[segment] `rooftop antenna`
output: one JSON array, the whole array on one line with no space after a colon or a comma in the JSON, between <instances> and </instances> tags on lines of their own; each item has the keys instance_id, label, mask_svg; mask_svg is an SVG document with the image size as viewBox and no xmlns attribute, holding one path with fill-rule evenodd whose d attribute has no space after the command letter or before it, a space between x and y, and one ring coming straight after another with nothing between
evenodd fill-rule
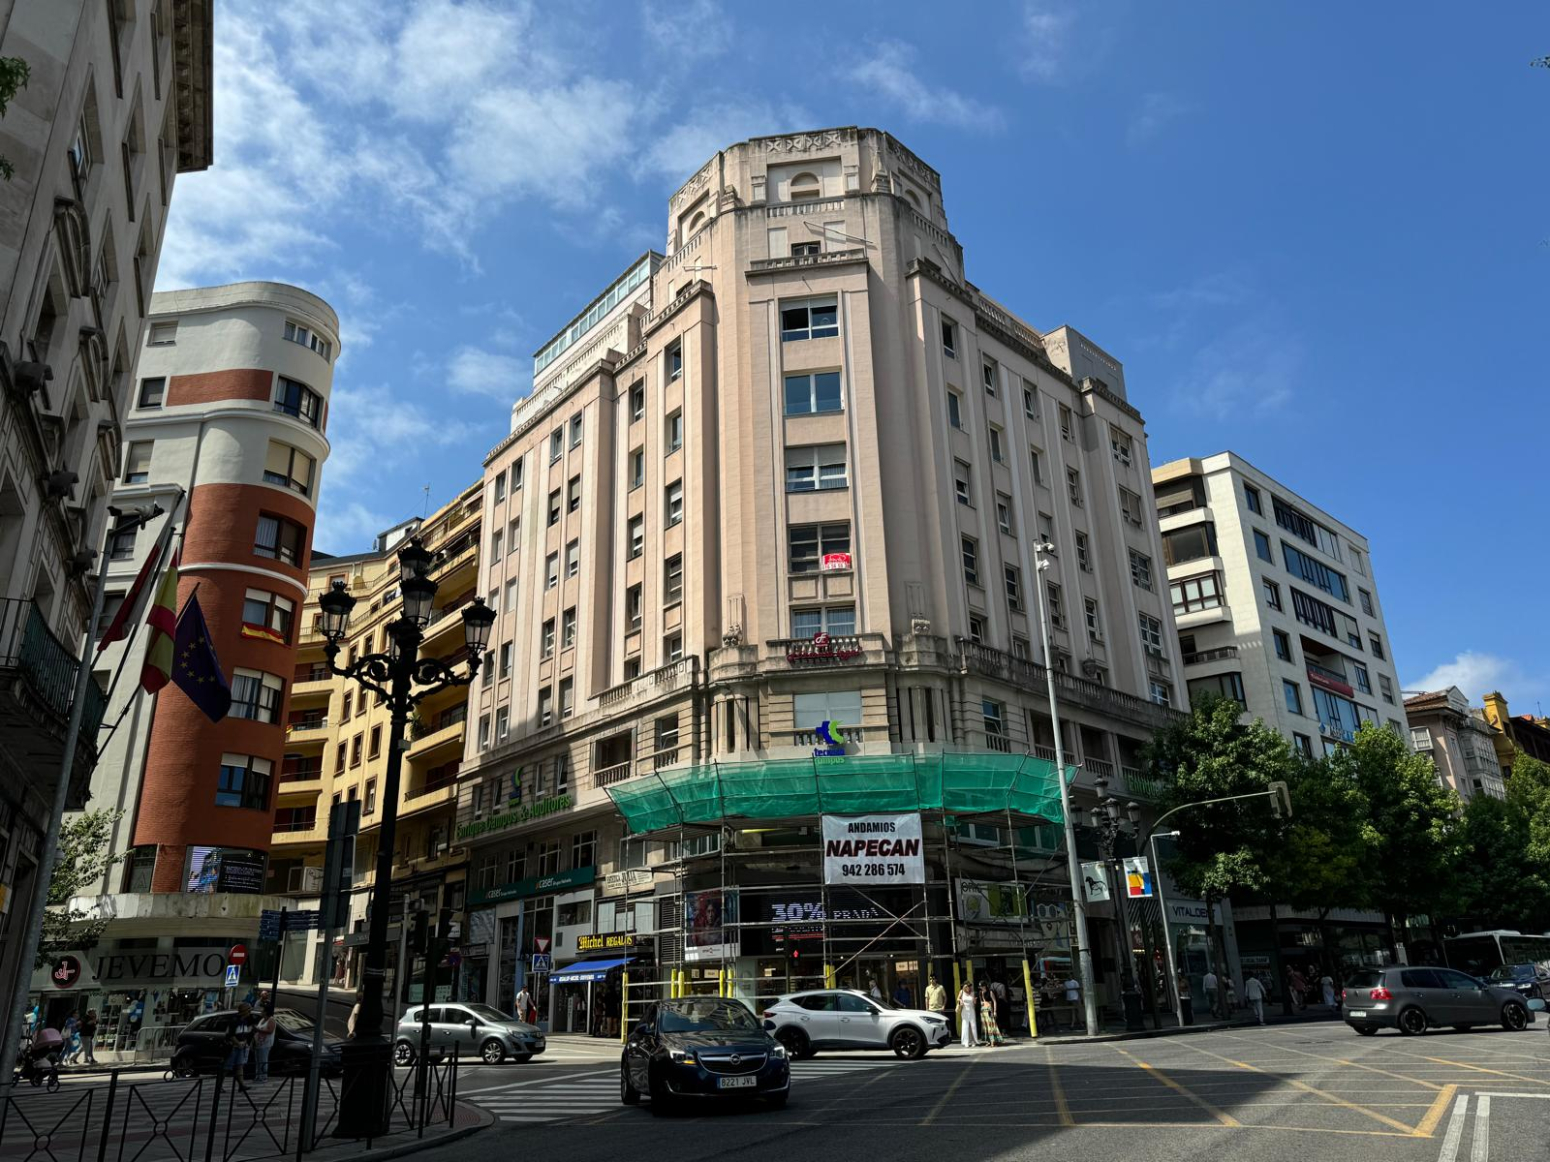
<instances>
[{"instance_id":1,"label":"rooftop antenna","mask_svg":"<svg viewBox=\"0 0 1550 1162\"><path fill-rule=\"evenodd\" d=\"M431 485L428 483L423 486L424 500L424 506L422 512L422 519L428 516L428 509L431 489Z\"/></svg>"}]
</instances>

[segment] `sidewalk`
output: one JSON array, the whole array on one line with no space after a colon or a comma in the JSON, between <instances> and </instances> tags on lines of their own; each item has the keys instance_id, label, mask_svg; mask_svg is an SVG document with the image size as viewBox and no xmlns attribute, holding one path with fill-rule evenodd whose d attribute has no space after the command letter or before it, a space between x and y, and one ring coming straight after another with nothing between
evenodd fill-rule
<instances>
[{"instance_id":1,"label":"sidewalk","mask_svg":"<svg viewBox=\"0 0 1550 1162\"><path fill-rule=\"evenodd\" d=\"M1154 1029L1148 1014L1143 1031L1128 1031L1122 1020L1106 1021L1100 1031L1094 1035L1062 1029L1051 1029L1032 1039L1023 1036L1020 1041L1027 1044L1057 1045L1095 1043L1183 1035L1227 1029L1258 1027L1251 1011L1244 1010L1225 1020L1213 1016L1205 1020L1197 1018L1194 1024L1181 1027L1173 1013L1159 1012L1158 1019L1161 1027ZM1287 1017L1277 1005L1273 1012L1267 1007L1265 1025L1339 1021L1338 1012L1333 1013L1321 1006L1308 1008Z\"/></svg>"}]
</instances>

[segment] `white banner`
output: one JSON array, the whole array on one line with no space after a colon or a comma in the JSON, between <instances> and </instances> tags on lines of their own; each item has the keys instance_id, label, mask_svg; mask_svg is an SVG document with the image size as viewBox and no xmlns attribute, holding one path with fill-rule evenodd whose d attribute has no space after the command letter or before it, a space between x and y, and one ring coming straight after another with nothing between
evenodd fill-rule
<instances>
[{"instance_id":1,"label":"white banner","mask_svg":"<svg viewBox=\"0 0 1550 1162\"><path fill-rule=\"evenodd\" d=\"M917 813L857 816L822 816L824 848L824 880L829 884L883 885L888 884L923 884L925 880L921 815Z\"/></svg>"},{"instance_id":2,"label":"white banner","mask_svg":"<svg viewBox=\"0 0 1550 1162\"><path fill-rule=\"evenodd\" d=\"M1080 864L1087 902L1102 902L1109 901L1111 897L1105 864L1101 862L1084 862Z\"/></svg>"}]
</instances>

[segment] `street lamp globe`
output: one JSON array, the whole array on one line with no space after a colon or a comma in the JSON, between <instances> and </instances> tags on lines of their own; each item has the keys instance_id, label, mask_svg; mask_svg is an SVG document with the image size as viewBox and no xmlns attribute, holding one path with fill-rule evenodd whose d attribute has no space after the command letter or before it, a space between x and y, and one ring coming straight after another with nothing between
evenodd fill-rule
<instances>
[{"instance_id":1,"label":"street lamp globe","mask_svg":"<svg viewBox=\"0 0 1550 1162\"><path fill-rule=\"evenodd\" d=\"M400 574L401 581L407 581L413 578L422 578L427 576L435 558L433 554L425 548L419 537L410 537L399 552Z\"/></svg>"},{"instance_id":2,"label":"street lamp globe","mask_svg":"<svg viewBox=\"0 0 1550 1162\"><path fill-rule=\"evenodd\" d=\"M1134 801L1130 801L1126 805L1125 809L1127 817L1134 828L1139 829L1142 813L1141 809L1138 803Z\"/></svg>"},{"instance_id":3,"label":"street lamp globe","mask_svg":"<svg viewBox=\"0 0 1550 1162\"><path fill-rule=\"evenodd\" d=\"M465 632L465 642L471 656L477 658L487 649L496 615L495 610L489 607L482 597L476 597L461 610Z\"/></svg>"},{"instance_id":4,"label":"street lamp globe","mask_svg":"<svg viewBox=\"0 0 1550 1162\"><path fill-rule=\"evenodd\" d=\"M331 643L336 645L344 637L356 599L346 591L346 583L342 580L335 580L328 591L319 597L319 604L322 614L322 631L325 638Z\"/></svg>"},{"instance_id":5,"label":"street lamp globe","mask_svg":"<svg viewBox=\"0 0 1550 1162\"><path fill-rule=\"evenodd\" d=\"M438 589L437 583L422 575L412 575L402 581L400 587L403 605L403 616L421 628L429 624L434 599Z\"/></svg>"}]
</instances>

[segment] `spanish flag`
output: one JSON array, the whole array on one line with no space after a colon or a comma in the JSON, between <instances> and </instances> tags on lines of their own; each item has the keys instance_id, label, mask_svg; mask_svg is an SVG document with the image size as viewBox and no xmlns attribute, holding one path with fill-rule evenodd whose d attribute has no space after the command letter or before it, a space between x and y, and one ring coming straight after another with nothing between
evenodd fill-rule
<instances>
[{"instance_id":1,"label":"spanish flag","mask_svg":"<svg viewBox=\"0 0 1550 1162\"><path fill-rule=\"evenodd\" d=\"M148 634L140 684L148 692L154 693L167 684L171 677L175 658L176 612L179 575L179 558L175 555L170 561L159 583L147 617Z\"/></svg>"},{"instance_id":2,"label":"spanish flag","mask_svg":"<svg viewBox=\"0 0 1550 1162\"><path fill-rule=\"evenodd\" d=\"M285 639L281 634L266 627L244 622L240 630L240 635L244 637L268 641L282 646L287 644Z\"/></svg>"}]
</instances>

